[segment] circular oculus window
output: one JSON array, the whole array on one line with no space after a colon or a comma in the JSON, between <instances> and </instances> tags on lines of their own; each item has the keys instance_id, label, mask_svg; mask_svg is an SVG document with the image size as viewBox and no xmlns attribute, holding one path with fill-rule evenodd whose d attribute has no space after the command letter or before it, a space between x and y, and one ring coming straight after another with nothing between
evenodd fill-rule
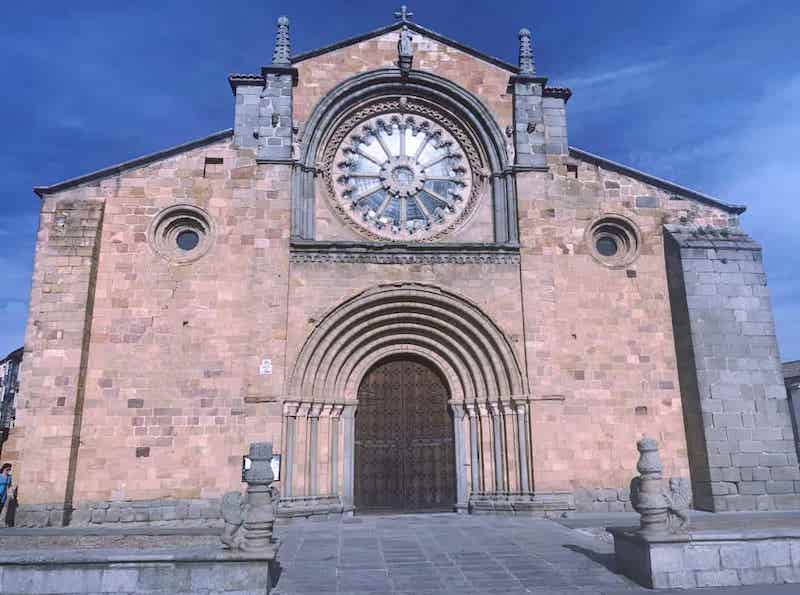
<instances>
[{"instance_id":1,"label":"circular oculus window","mask_svg":"<svg viewBox=\"0 0 800 595\"><path fill-rule=\"evenodd\" d=\"M210 248L213 242L213 228L210 217L205 211L191 205L175 205L160 212L154 219L151 225L149 236L150 242L156 252L171 262L184 263L193 261L204 255Z\"/></svg>"},{"instance_id":2,"label":"circular oculus window","mask_svg":"<svg viewBox=\"0 0 800 595\"><path fill-rule=\"evenodd\" d=\"M619 216L603 216L595 221L588 229L587 238L592 256L604 265L611 267L620 267L631 263L639 255L640 235L634 224L627 219Z\"/></svg>"},{"instance_id":3,"label":"circular oculus window","mask_svg":"<svg viewBox=\"0 0 800 595\"><path fill-rule=\"evenodd\" d=\"M477 153L467 134L448 116L410 102L395 101L384 107L401 107L398 111L385 111L374 116L375 110L366 110L368 117L353 117L343 124L338 135L341 139L332 156L329 185L335 210L352 226L369 238L387 241L422 241L436 239L460 226L474 210L478 189L473 177L478 167Z\"/></svg>"}]
</instances>

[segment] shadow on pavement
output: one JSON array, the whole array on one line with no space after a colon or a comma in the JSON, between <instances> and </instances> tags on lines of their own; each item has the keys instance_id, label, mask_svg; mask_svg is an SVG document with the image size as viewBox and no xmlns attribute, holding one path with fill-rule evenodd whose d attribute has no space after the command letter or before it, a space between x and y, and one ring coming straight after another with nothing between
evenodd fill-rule
<instances>
[{"instance_id":1,"label":"shadow on pavement","mask_svg":"<svg viewBox=\"0 0 800 595\"><path fill-rule=\"evenodd\" d=\"M603 553L594 551L584 547L572 544L564 544L563 547L575 552L583 555L595 562L600 564L613 573L618 574L614 553Z\"/></svg>"}]
</instances>

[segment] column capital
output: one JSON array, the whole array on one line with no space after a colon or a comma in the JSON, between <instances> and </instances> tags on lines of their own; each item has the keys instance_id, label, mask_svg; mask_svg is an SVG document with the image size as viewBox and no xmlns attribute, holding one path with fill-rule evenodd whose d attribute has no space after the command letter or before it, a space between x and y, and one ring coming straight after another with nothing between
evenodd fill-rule
<instances>
[{"instance_id":1,"label":"column capital","mask_svg":"<svg viewBox=\"0 0 800 595\"><path fill-rule=\"evenodd\" d=\"M299 402L290 401L286 401L283 405L283 415L289 417L293 417L297 416L297 412L300 404Z\"/></svg>"},{"instance_id":2,"label":"column capital","mask_svg":"<svg viewBox=\"0 0 800 595\"><path fill-rule=\"evenodd\" d=\"M354 402L353 404L347 404L343 405L342 417L346 419L353 419L355 415L357 406Z\"/></svg>"},{"instance_id":3,"label":"column capital","mask_svg":"<svg viewBox=\"0 0 800 595\"><path fill-rule=\"evenodd\" d=\"M464 406L466 410L469 417L474 418L477 416L476 405L475 403L465 403Z\"/></svg>"},{"instance_id":4,"label":"column capital","mask_svg":"<svg viewBox=\"0 0 800 595\"><path fill-rule=\"evenodd\" d=\"M464 403L458 402L449 402L448 404L455 418L459 420L463 419L467 414L466 408Z\"/></svg>"}]
</instances>

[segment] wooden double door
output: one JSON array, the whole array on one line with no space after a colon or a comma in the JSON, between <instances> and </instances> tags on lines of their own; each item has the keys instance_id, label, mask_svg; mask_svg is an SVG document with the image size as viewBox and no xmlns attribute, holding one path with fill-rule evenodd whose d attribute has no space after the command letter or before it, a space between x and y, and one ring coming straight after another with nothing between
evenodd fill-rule
<instances>
[{"instance_id":1,"label":"wooden double door","mask_svg":"<svg viewBox=\"0 0 800 595\"><path fill-rule=\"evenodd\" d=\"M423 361L414 359L393 359L379 364L366 375L359 389L355 428L355 479L354 502L357 510L384 510L389 511L452 510L455 503L455 472L453 427L447 404L449 393L443 380L436 370Z\"/></svg>"}]
</instances>

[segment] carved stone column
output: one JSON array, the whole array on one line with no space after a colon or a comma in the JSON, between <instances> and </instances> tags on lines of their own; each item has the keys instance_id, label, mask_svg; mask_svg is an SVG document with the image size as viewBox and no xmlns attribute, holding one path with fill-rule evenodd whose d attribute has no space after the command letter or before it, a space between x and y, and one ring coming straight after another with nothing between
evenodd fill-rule
<instances>
[{"instance_id":1,"label":"carved stone column","mask_svg":"<svg viewBox=\"0 0 800 595\"><path fill-rule=\"evenodd\" d=\"M503 437L503 425L500 410L500 403L494 402L489 404L491 411L493 437L494 463L495 491L503 491L506 489L505 480L505 467Z\"/></svg>"},{"instance_id":2,"label":"carved stone column","mask_svg":"<svg viewBox=\"0 0 800 595\"><path fill-rule=\"evenodd\" d=\"M338 470L339 448L339 431L340 419L343 409L343 405L334 405L331 411L330 426L330 453L329 460L330 468L329 475L330 481L329 494L336 494L339 492L338 485Z\"/></svg>"},{"instance_id":3,"label":"carved stone column","mask_svg":"<svg viewBox=\"0 0 800 595\"><path fill-rule=\"evenodd\" d=\"M298 406L297 413L295 417L295 434L296 434L294 458L298 468L294 476L295 485L293 487L293 494L299 496L308 495L309 481L308 467L309 453L309 414L311 407L311 403L301 401Z\"/></svg>"},{"instance_id":4,"label":"carved stone column","mask_svg":"<svg viewBox=\"0 0 800 595\"><path fill-rule=\"evenodd\" d=\"M294 461L295 423L299 403L295 402L284 402L285 433L284 470L282 485L283 497L290 497L292 493L293 467Z\"/></svg>"},{"instance_id":5,"label":"carved stone column","mask_svg":"<svg viewBox=\"0 0 800 595\"><path fill-rule=\"evenodd\" d=\"M520 492L531 492L530 481L528 447L528 432L527 409L527 403L523 402L514 402L517 418L518 448L519 468Z\"/></svg>"},{"instance_id":6,"label":"carved stone column","mask_svg":"<svg viewBox=\"0 0 800 595\"><path fill-rule=\"evenodd\" d=\"M317 466L318 460L318 444L319 418L323 404L313 404L309 411L308 423L309 445L308 449L307 480L307 495L319 495L318 484L318 479L319 475Z\"/></svg>"},{"instance_id":7,"label":"carved stone column","mask_svg":"<svg viewBox=\"0 0 800 595\"><path fill-rule=\"evenodd\" d=\"M467 482L466 473L466 458L463 420L466 414L463 403L450 403L450 407L453 414L454 440L456 473L456 489L457 493L456 510L462 513L468 510Z\"/></svg>"},{"instance_id":8,"label":"carved stone column","mask_svg":"<svg viewBox=\"0 0 800 595\"><path fill-rule=\"evenodd\" d=\"M471 492L477 492L482 491L481 479L480 458L479 456L480 450L477 413L475 404L466 404L465 406L469 419L470 464L471 466Z\"/></svg>"},{"instance_id":9,"label":"carved stone column","mask_svg":"<svg viewBox=\"0 0 800 595\"><path fill-rule=\"evenodd\" d=\"M354 436L355 432L354 421L356 410L356 404L348 404L343 407L342 415L343 425L343 489L342 498L344 509L346 513L352 514L354 499L354 457L355 443Z\"/></svg>"}]
</instances>

